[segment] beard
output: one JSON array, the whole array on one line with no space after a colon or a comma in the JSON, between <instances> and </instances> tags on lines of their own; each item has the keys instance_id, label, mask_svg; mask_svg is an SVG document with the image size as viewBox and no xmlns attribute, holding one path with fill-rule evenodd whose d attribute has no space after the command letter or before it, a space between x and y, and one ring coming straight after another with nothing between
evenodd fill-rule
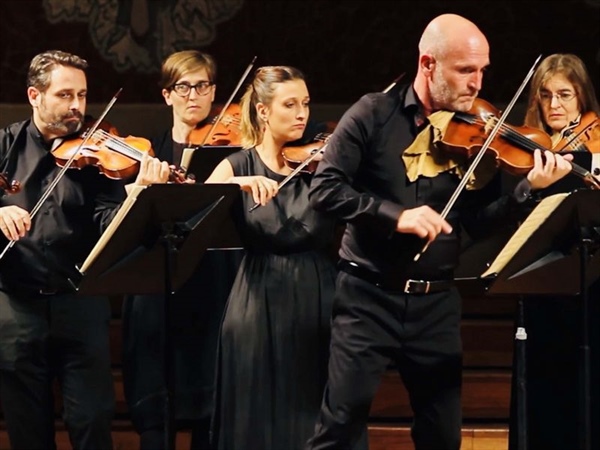
<instances>
[{"instance_id":1,"label":"beard","mask_svg":"<svg viewBox=\"0 0 600 450\"><path fill-rule=\"evenodd\" d=\"M70 111L66 113L62 113L50 112L46 107L45 101L42 99L39 110L40 118L50 132L57 135L68 135L74 133L79 130L83 122L83 114L78 111Z\"/></svg>"},{"instance_id":2,"label":"beard","mask_svg":"<svg viewBox=\"0 0 600 450\"><path fill-rule=\"evenodd\" d=\"M443 76L440 65L435 68L435 76L436 82L431 84L430 90L433 106L437 109L462 112L466 112L470 110L477 93L468 92L461 94L451 87L447 80ZM466 99L466 97L471 97L470 99Z\"/></svg>"}]
</instances>

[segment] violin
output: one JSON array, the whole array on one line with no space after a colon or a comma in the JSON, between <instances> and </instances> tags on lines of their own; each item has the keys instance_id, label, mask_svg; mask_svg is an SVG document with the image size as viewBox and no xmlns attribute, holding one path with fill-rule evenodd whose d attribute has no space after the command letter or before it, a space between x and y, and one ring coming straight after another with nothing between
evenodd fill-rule
<instances>
[{"instance_id":1,"label":"violin","mask_svg":"<svg viewBox=\"0 0 600 450\"><path fill-rule=\"evenodd\" d=\"M213 117L203 125L192 130L188 139L189 143L194 145L225 146L241 146L241 135L240 124L241 110L239 104L233 103L227 107L220 120L217 122L221 109L216 110L217 115Z\"/></svg>"},{"instance_id":2,"label":"violin","mask_svg":"<svg viewBox=\"0 0 600 450\"><path fill-rule=\"evenodd\" d=\"M144 138L131 136L123 137L118 136L116 128L103 120L91 136L87 136L89 128L85 126L86 131L64 141L51 152L58 166L63 167L71 160L69 167L80 169L89 165L98 167L100 172L109 178L118 180L132 178L139 170L139 164L145 154L154 156L150 141ZM185 177L178 168L172 167L169 178L169 182L181 183L186 182Z\"/></svg>"},{"instance_id":3,"label":"violin","mask_svg":"<svg viewBox=\"0 0 600 450\"><path fill-rule=\"evenodd\" d=\"M20 192L21 188L20 184L17 180L13 180L9 181L9 179L5 173L0 173L0 190L2 190L3 194L14 194Z\"/></svg>"},{"instance_id":4,"label":"violin","mask_svg":"<svg viewBox=\"0 0 600 450\"><path fill-rule=\"evenodd\" d=\"M284 160L289 167L295 166L290 174L285 177L278 185L278 190L284 186L299 173L302 171L313 173L318 163L322 159L331 133L320 133L323 141L302 146L300 150L290 150L286 152L286 147L283 151ZM386 93L391 91L403 77L405 73L402 73L389 85L381 92ZM250 213L259 207L261 203L257 203L249 209ZM294 148L292 145L290 148Z\"/></svg>"},{"instance_id":5,"label":"violin","mask_svg":"<svg viewBox=\"0 0 600 450\"><path fill-rule=\"evenodd\" d=\"M317 134L311 143L298 146L287 146L283 148L282 155L285 163L289 168L294 169L300 168L300 172L312 174L316 169L318 164L323 158L324 147L332 134L328 132L323 132Z\"/></svg>"},{"instance_id":6,"label":"violin","mask_svg":"<svg viewBox=\"0 0 600 450\"><path fill-rule=\"evenodd\" d=\"M562 138L555 144L554 148L559 152L581 152L600 153L600 119L594 111L588 111L582 115L579 121L567 127L561 132Z\"/></svg>"},{"instance_id":7,"label":"violin","mask_svg":"<svg viewBox=\"0 0 600 450\"><path fill-rule=\"evenodd\" d=\"M511 174L518 175L525 175L534 167L534 149L550 150L552 146L551 137L540 129L524 126L518 127L504 123L486 150L495 157L497 166ZM490 128L499 115L499 111L483 99L475 99L472 108L467 112L455 112L449 124L442 139L442 148L452 153L459 154L469 157L475 155L486 141ZM572 173L582 178L587 185L594 189L600 189L600 182L586 169L576 164L571 162Z\"/></svg>"}]
</instances>

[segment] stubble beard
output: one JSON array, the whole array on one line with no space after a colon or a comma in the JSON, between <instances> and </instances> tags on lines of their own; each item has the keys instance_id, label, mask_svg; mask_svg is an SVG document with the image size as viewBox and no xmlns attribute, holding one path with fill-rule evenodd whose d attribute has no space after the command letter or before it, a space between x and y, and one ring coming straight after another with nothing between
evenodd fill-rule
<instances>
[{"instance_id":1,"label":"stubble beard","mask_svg":"<svg viewBox=\"0 0 600 450\"><path fill-rule=\"evenodd\" d=\"M39 110L41 120L45 125L48 131L56 135L68 135L74 133L79 130L83 122L83 115L78 111L70 111L64 114L58 114L56 113L52 114L48 112L44 101L42 101L41 107ZM67 120L75 118L78 120Z\"/></svg>"}]
</instances>

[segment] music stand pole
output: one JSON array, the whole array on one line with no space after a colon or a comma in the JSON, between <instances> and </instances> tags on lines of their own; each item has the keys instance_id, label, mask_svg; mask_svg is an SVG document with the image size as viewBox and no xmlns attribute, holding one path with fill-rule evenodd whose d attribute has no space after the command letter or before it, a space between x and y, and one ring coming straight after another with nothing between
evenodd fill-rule
<instances>
[{"instance_id":1,"label":"music stand pole","mask_svg":"<svg viewBox=\"0 0 600 450\"><path fill-rule=\"evenodd\" d=\"M579 404L578 417L579 427L578 432L579 448L574 442L569 444L580 450L591 450L591 363L590 340L590 292L588 286L598 279L600 272L600 210L597 206L600 199L600 191L582 189L570 192L551 195L543 199L522 224L489 267L480 277L494 279L488 291L493 294L542 295L567 295L580 302L580 322L581 326L578 395ZM524 419L519 416L518 423Z\"/></svg>"},{"instance_id":2,"label":"music stand pole","mask_svg":"<svg viewBox=\"0 0 600 450\"><path fill-rule=\"evenodd\" d=\"M590 345L589 314L589 290L586 288L588 259L590 255L590 248L593 244L593 240L589 238L586 228L581 227L581 238L579 246L580 252L580 271L581 319L582 333L581 332L580 362L580 450L591 450L591 368Z\"/></svg>"},{"instance_id":3,"label":"music stand pole","mask_svg":"<svg viewBox=\"0 0 600 450\"><path fill-rule=\"evenodd\" d=\"M515 347L516 381L517 423L517 446L518 450L527 450L528 445L527 420L527 372L526 365L527 357L526 353L527 335L525 324L524 298L521 294L518 298L515 339L516 340Z\"/></svg>"},{"instance_id":4,"label":"music stand pole","mask_svg":"<svg viewBox=\"0 0 600 450\"><path fill-rule=\"evenodd\" d=\"M170 450L175 449L174 387L176 368L174 363L172 338L170 333L172 314L172 295L192 274L206 249L213 244L218 234L225 228L231 204L239 194L239 187L233 184L175 185L151 185L144 189L130 202L125 202L105 232L80 269L81 276L71 280L72 285L80 294L101 295L130 294L164 294L164 329L162 339L165 404L164 409L165 449Z\"/></svg>"},{"instance_id":5,"label":"music stand pole","mask_svg":"<svg viewBox=\"0 0 600 450\"><path fill-rule=\"evenodd\" d=\"M175 362L173 356L173 348L171 334L171 316L173 291L171 279L174 257L177 251L177 245L183 240L183 236L177 234L175 228L172 223L167 223L163 225L163 233L159 239L164 246L165 253L164 264L164 281L165 287L163 301L164 316L163 321L164 328L162 337L163 357L163 374L165 382L164 428L165 450L174 450L176 441L175 412Z\"/></svg>"}]
</instances>

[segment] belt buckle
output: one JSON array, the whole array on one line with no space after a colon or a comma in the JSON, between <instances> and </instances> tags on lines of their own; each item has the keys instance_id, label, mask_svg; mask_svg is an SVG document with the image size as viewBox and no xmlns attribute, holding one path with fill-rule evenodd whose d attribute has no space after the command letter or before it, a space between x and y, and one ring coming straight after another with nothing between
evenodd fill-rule
<instances>
[{"instance_id":1,"label":"belt buckle","mask_svg":"<svg viewBox=\"0 0 600 450\"><path fill-rule=\"evenodd\" d=\"M408 279L405 284L404 293L411 294L425 294L429 293L430 288L431 284L429 281L421 280L416 280ZM424 285L424 290L418 287Z\"/></svg>"},{"instance_id":2,"label":"belt buckle","mask_svg":"<svg viewBox=\"0 0 600 450\"><path fill-rule=\"evenodd\" d=\"M56 289L43 288L38 290L39 294L44 296L49 295L53 295L57 294L58 290Z\"/></svg>"}]
</instances>

